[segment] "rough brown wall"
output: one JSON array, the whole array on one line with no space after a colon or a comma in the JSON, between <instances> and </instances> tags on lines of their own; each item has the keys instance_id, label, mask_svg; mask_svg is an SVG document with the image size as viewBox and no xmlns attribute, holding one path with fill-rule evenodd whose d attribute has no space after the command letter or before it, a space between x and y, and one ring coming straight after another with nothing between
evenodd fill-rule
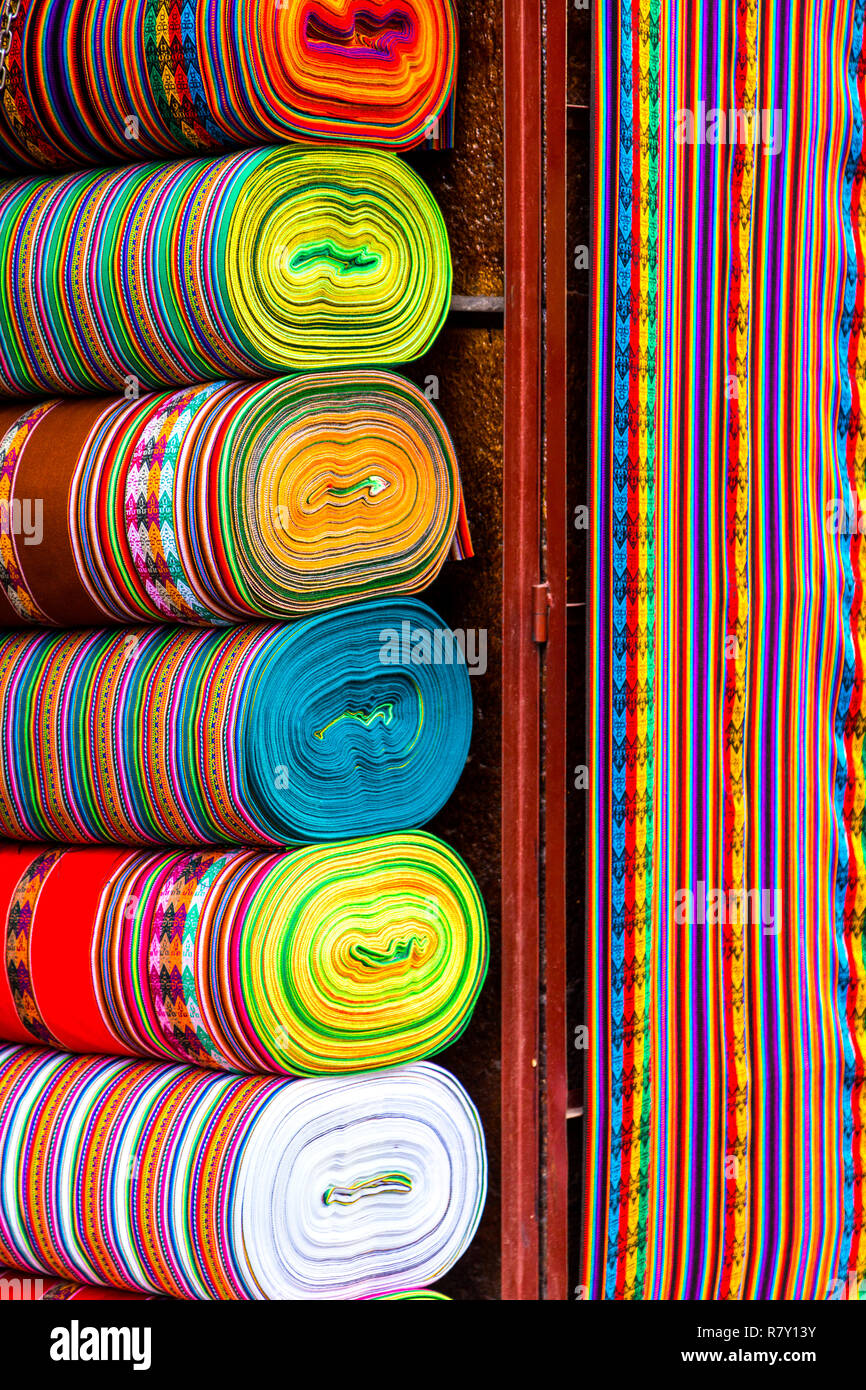
<instances>
[{"instance_id":1,"label":"rough brown wall","mask_svg":"<svg viewBox=\"0 0 866 1390\"><path fill-rule=\"evenodd\" d=\"M457 0L460 26L460 45L454 150L435 153L420 152L407 157L425 180L437 199L448 226L454 272L454 293L461 295L499 295L503 294L502 71L502 10L497 0Z\"/></svg>"},{"instance_id":2,"label":"rough brown wall","mask_svg":"<svg viewBox=\"0 0 866 1390\"><path fill-rule=\"evenodd\" d=\"M452 435L459 458L475 555L471 560L447 564L441 577L422 597L453 627L488 629L487 674L473 678L474 726L469 761L454 796L429 828L460 852L477 878L488 909L491 936L491 965L486 985L470 1025L460 1041L436 1059L455 1073L473 1096L484 1124L490 1162L490 1191L480 1231L466 1256L437 1287L456 1299L498 1299L500 1294L500 938L500 725L502 409L502 326L464 328L455 314L427 356L406 371L419 385L434 374L439 384L438 407ZM500 296L503 292L502 157L502 25L500 7L485 0L458 0L461 40L454 150L411 155L410 160L435 194L448 226L454 269L454 294Z\"/></svg>"}]
</instances>

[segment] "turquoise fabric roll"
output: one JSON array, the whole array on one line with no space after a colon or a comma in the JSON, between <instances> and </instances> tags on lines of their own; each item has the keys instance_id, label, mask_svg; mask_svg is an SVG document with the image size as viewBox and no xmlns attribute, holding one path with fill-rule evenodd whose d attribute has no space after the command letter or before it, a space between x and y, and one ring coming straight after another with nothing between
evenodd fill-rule
<instances>
[{"instance_id":1,"label":"turquoise fabric roll","mask_svg":"<svg viewBox=\"0 0 866 1390\"><path fill-rule=\"evenodd\" d=\"M394 815L404 827L424 825L446 803L465 763L471 734L471 698L466 665L458 661L433 660L436 634L450 633L440 618L422 603L380 601L342 609L282 630L259 660L243 740L249 751L247 774L250 798L270 825L284 824L297 839L329 839L338 823L340 835L356 836L395 828ZM292 730L286 763L286 729ZM430 661L426 660L425 637L430 639ZM285 767L283 776L274 775L275 766ZM412 663L413 650L423 659Z\"/></svg>"},{"instance_id":2,"label":"turquoise fabric roll","mask_svg":"<svg viewBox=\"0 0 866 1390\"><path fill-rule=\"evenodd\" d=\"M416 600L381 600L333 610L284 627L252 625L226 629L146 628L1 634L0 639L0 836L67 842L284 844L350 838L421 826L447 801L465 764L471 732L471 698L467 667L450 631L431 609Z\"/></svg>"}]
</instances>

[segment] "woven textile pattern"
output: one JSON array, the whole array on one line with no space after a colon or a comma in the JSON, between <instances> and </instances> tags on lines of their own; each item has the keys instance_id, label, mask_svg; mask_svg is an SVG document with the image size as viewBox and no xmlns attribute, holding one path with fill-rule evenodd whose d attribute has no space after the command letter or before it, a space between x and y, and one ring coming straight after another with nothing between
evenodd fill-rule
<instances>
[{"instance_id":1,"label":"woven textile pattern","mask_svg":"<svg viewBox=\"0 0 866 1390\"><path fill-rule=\"evenodd\" d=\"M114 847L77 849L0 845L0 922L6 949L0 985L0 1037L12 1042L48 1044L76 1052L147 1055L227 1070L300 1074L345 1073L391 1066L438 1053L465 1029L486 973L488 949L485 912L476 885L462 861L444 843L422 832L407 832L276 854L244 850L205 849L157 855Z\"/></svg>"},{"instance_id":2,"label":"woven textile pattern","mask_svg":"<svg viewBox=\"0 0 866 1390\"><path fill-rule=\"evenodd\" d=\"M162 1296L81 1283L50 1276L28 1275L21 1270L11 1269L0 1270L0 1287L3 1299L9 1301L152 1301ZM446 1295L429 1290L404 1290L386 1294L367 1295L364 1301L399 1301L406 1300L451 1301Z\"/></svg>"},{"instance_id":3,"label":"woven textile pattern","mask_svg":"<svg viewBox=\"0 0 866 1390\"><path fill-rule=\"evenodd\" d=\"M172 627L25 632L0 635L0 831L9 838L81 843L107 841L135 844L247 843L260 845L340 838L418 826L434 816L452 793L468 754L472 714L469 676L448 630L427 606L407 598L337 609L282 627L251 626L202 630Z\"/></svg>"},{"instance_id":4,"label":"woven textile pattern","mask_svg":"<svg viewBox=\"0 0 866 1390\"><path fill-rule=\"evenodd\" d=\"M436 576L453 542L465 554L467 539L456 458L447 431L435 411L412 384L386 372L315 373L255 385L221 382L127 400L56 401L0 408L0 611L2 626L49 622L60 626L153 621L218 624L257 617L284 618L381 593L422 590Z\"/></svg>"},{"instance_id":5,"label":"woven textile pattern","mask_svg":"<svg viewBox=\"0 0 866 1390\"><path fill-rule=\"evenodd\" d=\"M593 694L589 880L588 1132L582 1279L586 1297L616 1299L820 1299L863 1296L866 1277L866 1019L863 718L863 531L857 521L866 491L864 297L864 11L860 2L799 10L772 0L741 0L708 9L689 0L610 0L596 8L594 251L591 324L596 365L591 400L593 548L590 659Z\"/></svg>"},{"instance_id":6,"label":"woven textile pattern","mask_svg":"<svg viewBox=\"0 0 866 1390\"><path fill-rule=\"evenodd\" d=\"M206 152L237 145L320 139L406 148L420 143L453 94L457 56L457 23L451 0L348 0L283 0L270 6L248 0L25 0L13 23L0 111L0 150L10 162L50 166L147 158L151 155Z\"/></svg>"},{"instance_id":7,"label":"woven textile pattern","mask_svg":"<svg viewBox=\"0 0 866 1390\"><path fill-rule=\"evenodd\" d=\"M0 184L0 392L11 395L118 391L132 396L145 388L238 376L262 376L292 369L397 363L422 355L440 329L450 297L451 269L445 223L427 186L397 156L366 150L284 148L243 152L220 159L151 164Z\"/></svg>"},{"instance_id":8,"label":"woven textile pattern","mask_svg":"<svg viewBox=\"0 0 866 1390\"><path fill-rule=\"evenodd\" d=\"M342 1299L419 1287L442 1276L463 1253L475 1233L486 1193L486 1157L478 1114L457 1080L428 1062L361 1076L296 1080L220 1076L194 1068L65 1054L47 1049L1 1046L0 1051L0 1260L6 1265L76 1281L197 1299Z\"/></svg>"}]
</instances>

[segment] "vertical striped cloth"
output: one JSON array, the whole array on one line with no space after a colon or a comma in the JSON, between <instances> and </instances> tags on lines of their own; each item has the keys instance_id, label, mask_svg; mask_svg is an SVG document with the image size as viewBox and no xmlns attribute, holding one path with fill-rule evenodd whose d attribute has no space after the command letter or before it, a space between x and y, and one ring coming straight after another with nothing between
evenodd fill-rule
<instances>
[{"instance_id":1,"label":"vertical striped cloth","mask_svg":"<svg viewBox=\"0 0 866 1390\"><path fill-rule=\"evenodd\" d=\"M457 20L451 0L279 0L263 6L258 0L23 0L12 22L0 107L0 156L9 161L48 166L147 158L150 154L216 151L234 145L320 139L405 148L418 144L436 122L453 93L457 58Z\"/></svg>"},{"instance_id":2,"label":"vertical striped cloth","mask_svg":"<svg viewBox=\"0 0 866 1390\"><path fill-rule=\"evenodd\" d=\"M459 554L470 550L454 449L441 419L414 385L392 374L371 371L309 374L254 385L222 382L144 396L137 400L93 398L0 406L0 626L47 622L66 627L153 621L218 624L254 617L282 618L377 594L420 590L434 579L454 542Z\"/></svg>"},{"instance_id":3,"label":"vertical striped cloth","mask_svg":"<svg viewBox=\"0 0 866 1390\"><path fill-rule=\"evenodd\" d=\"M591 678L593 686L588 903L587 1150L582 1291L587 1298L820 1300L866 1294L866 1015L863 709L866 470L864 292L866 273L864 150L864 5L797 6L775 0L707 7L696 0L606 0L595 7L596 81L591 333L596 367L591 398Z\"/></svg>"},{"instance_id":4,"label":"vertical striped cloth","mask_svg":"<svg viewBox=\"0 0 866 1390\"><path fill-rule=\"evenodd\" d=\"M0 983L0 1039L80 1052L147 1055L227 1070L305 1074L345 1073L391 1066L438 1053L462 1033L468 1022L488 967L486 917L476 884L457 854L424 832L406 832L303 849L291 854L212 849L156 854L113 847L76 849L0 845L0 923L5 948Z\"/></svg>"},{"instance_id":5,"label":"vertical striped cloth","mask_svg":"<svg viewBox=\"0 0 866 1390\"><path fill-rule=\"evenodd\" d=\"M465 1091L449 1073L427 1062L353 1077L287 1080L217 1075L198 1068L80 1056L39 1048L0 1046L0 1263L79 1282L168 1294L174 1298L236 1300L348 1299L420 1287L441 1277L464 1253L480 1221L486 1194L486 1158L479 1116Z\"/></svg>"},{"instance_id":6,"label":"vertical striped cloth","mask_svg":"<svg viewBox=\"0 0 866 1390\"><path fill-rule=\"evenodd\" d=\"M19 395L120 390L132 395L147 387L272 374L291 369L397 363L423 355L441 326L450 297L451 267L445 223L427 186L393 154L365 150L284 148L247 151L220 159L146 165L0 183L0 393Z\"/></svg>"},{"instance_id":7,"label":"vertical striped cloth","mask_svg":"<svg viewBox=\"0 0 866 1390\"><path fill-rule=\"evenodd\" d=\"M256 626L204 630L170 627L0 633L0 833L11 839L142 844L238 843L259 845L347 838L422 825L443 807L464 768L471 734L472 706L467 665L455 636L427 606L409 598L343 607L282 627Z\"/></svg>"}]
</instances>

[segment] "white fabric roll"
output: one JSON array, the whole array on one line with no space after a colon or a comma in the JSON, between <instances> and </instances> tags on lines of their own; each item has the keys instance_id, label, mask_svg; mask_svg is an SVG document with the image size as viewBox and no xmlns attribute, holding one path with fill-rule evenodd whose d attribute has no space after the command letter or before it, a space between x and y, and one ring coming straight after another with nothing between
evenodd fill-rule
<instances>
[{"instance_id":1,"label":"white fabric roll","mask_svg":"<svg viewBox=\"0 0 866 1390\"><path fill-rule=\"evenodd\" d=\"M486 1158L480 1118L463 1088L447 1071L428 1062L367 1075L299 1080L275 1095L261 1112L239 1163L234 1246L245 1251L250 1288L270 1299L358 1298L370 1293L421 1286L439 1279L465 1252L477 1228L486 1195Z\"/></svg>"},{"instance_id":2,"label":"white fabric roll","mask_svg":"<svg viewBox=\"0 0 866 1390\"><path fill-rule=\"evenodd\" d=\"M456 1078L429 1062L373 1073L295 1080L215 1074L191 1067L67 1054L29 1047L1 1046L0 1051L0 1264L63 1275L71 1279L198 1299L352 1299L420 1287L440 1278L465 1252L478 1226L486 1194L486 1158L480 1118Z\"/></svg>"}]
</instances>

